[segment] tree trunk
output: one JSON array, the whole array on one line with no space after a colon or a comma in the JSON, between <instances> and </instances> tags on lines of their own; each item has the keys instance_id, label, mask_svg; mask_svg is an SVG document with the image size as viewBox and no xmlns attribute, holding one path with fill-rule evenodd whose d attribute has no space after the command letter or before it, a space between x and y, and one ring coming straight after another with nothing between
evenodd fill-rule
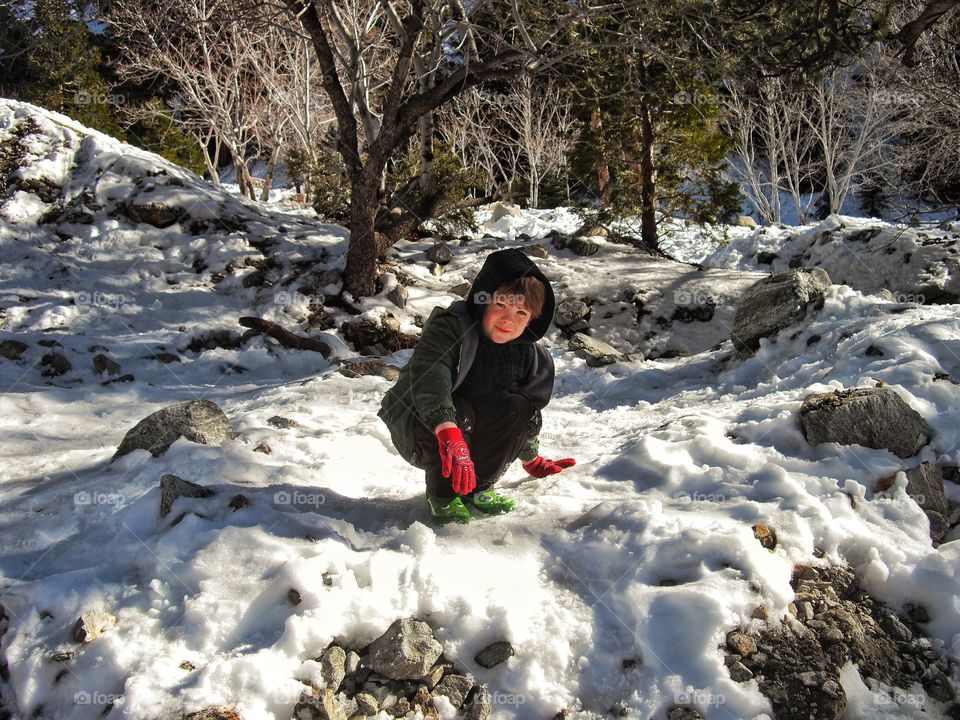
<instances>
[{"instance_id":1,"label":"tree trunk","mask_svg":"<svg viewBox=\"0 0 960 720\"><path fill-rule=\"evenodd\" d=\"M351 233L344 276L345 289L355 298L372 296L376 289L376 261L379 251L375 230L375 221L380 199L377 192L378 178L371 180L367 177L368 173L361 173L359 178L354 178L351 184L350 225Z\"/></svg>"},{"instance_id":2,"label":"tree trunk","mask_svg":"<svg viewBox=\"0 0 960 720\"><path fill-rule=\"evenodd\" d=\"M594 165L597 177L598 194L603 205L609 205L613 199L612 195L613 191L609 166L603 153L598 153ZM600 140L602 136L602 119L599 107L595 107L591 114L590 126L597 134L597 146L602 147Z\"/></svg>"},{"instance_id":3,"label":"tree trunk","mask_svg":"<svg viewBox=\"0 0 960 720\"><path fill-rule=\"evenodd\" d=\"M280 144L278 140L271 154L266 171L264 186L261 192L260 200L265 203L269 200L271 189L280 155Z\"/></svg>"},{"instance_id":4,"label":"tree trunk","mask_svg":"<svg viewBox=\"0 0 960 720\"><path fill-rule=\"evenodd\" d=\"M638 110L641 132L641 153L640 162L641 184L641 236L642 244L649 249L654 251L658 249L656 209L656 177L653 153L653 147L654 139L650 108L646 100L642 99L639 103Z\"/></svg>"}]
</instances>

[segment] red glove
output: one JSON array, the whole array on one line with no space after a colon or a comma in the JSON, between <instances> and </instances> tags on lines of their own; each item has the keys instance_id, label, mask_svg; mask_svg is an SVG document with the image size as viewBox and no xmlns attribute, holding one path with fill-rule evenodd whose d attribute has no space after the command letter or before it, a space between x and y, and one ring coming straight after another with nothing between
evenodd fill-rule
<instances>
[{"instance_id":1,"label":"red glove","mask_svg":"<svg viewBox=\"0 0 960 720\"><path fill-rule=\"evenodd\" d=\"M576 461L572 458L566 458L555 461L549 460L538 455L535 459L522 465L523 469L530 475L537 478L543 478L558 473L567 468L575 465Z\"/></svg>"},{"instance_id":2,"label":"red glove","mask_svg":"<svg viewBox=\"0 0 960 720\"><path fill-rule=\"evenodd\" d=\"M476 486L476 477L474 465L470 455L468 447L459 428L455 427L441 430L437 434L440 455L442 463L442 477L451 477L454 492L461 495L465 495L473 491Z\"/></svg>"}]
</instances>

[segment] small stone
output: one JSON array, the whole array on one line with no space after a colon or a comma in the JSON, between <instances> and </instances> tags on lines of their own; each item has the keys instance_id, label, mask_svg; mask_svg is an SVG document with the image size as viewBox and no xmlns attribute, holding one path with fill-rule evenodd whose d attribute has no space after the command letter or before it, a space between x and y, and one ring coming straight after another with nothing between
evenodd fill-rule
<instances>
[{"instance_id":1,"label":"small stone","mask_svg":"<svg viewBox=\"0 0 960 720\"><path fill-rule=\"evenodd\" d=\"M191 713L183 717L183 720L242 720L240 713L236 709L224 706L214 707Z\"/></svg>"},{"instance_id":2,"label":"small stone","mask_svg":"<svg viewBox=\"0 0 960 720\"><path fill-rule=\"evenodd\" d=\"M281 429L292 429L301 427L300 423L294 420L280 416L272 416L267 421L267 423L274 427Z\"/></svg>"},{"instance_id":3,"label":"small stone","mask_svg":"<svg viewBox=\"0 0 960 720\"><path fill-rule=\"evenodd\" d=\"M463 720L486 720L490 717L492 709L491 704L491 700L488 688L485 684L479 686L474 696L473 700L463 715Z\"/></svg>"},{"instance_id":4,"label":"small stone","mask_svg":"<svg viewBox=\"0 0 960 720\"><path fill-rule=\"evenodd\" d=\"M452 252L448 244L444 242L439 242L429 248L426 253L426 258L432 262L442 266L446 265L452 260L453 256Z\"/></svg>"},{"instance_id":5,"label":"small stone","mask_svg":"<svg viewBox=\"0 0 960 720\"><path fill-rule=\"evenodd\" d=\"M103 610L98 609L83 613L77 620L72 632L72 637L75 642L86 643L90 642L117 624L117 618L111 614Z\"/></svg>"},{"instance_id":6,"label":"small stone","mask_svg":"<svg viewBox=\"0 0 960 720\"><path fill-rule=\"evenodd\" d=\"M740 631L735 630L728 633L726 639L727 646L733 651L743 657L747 657L758 651L758 647L756 641L748 635Z\"/></svg>"},{"instance_id":7,"label":"small stone","mask_svg":"<svg viewBox=\"0 0 960 720\"><path fill-rule=\"evenodd\" d=\"M437 642L429 625L412 617L395 621L384 633L370 644L366 664L376 672L395 680L417 680L427 673L442 653L442 646Z\"/></svg>"},{"instance_id":8,"label":"small stone","mask_svg":"<svg viewBox=\"0 0 960 720\"><path fill-rule=\"evenodd\" d=\"M300 592L294 588L288 589L287 599L290 604L295 606L301 604L302 600L302 597Z\"/></svg>"},{"instance_id":9,"label":"small stone","mask_svg":"<svg viewBox=\"0 0 960 720\"><path fill-rule=\"evenodd\" d=\"M900 642L910 642L913 638L913 634L911 630L895 616L891 614L885 614L880 620L880 627L894 640Z\"/></svg>"},{"instance_id":10,"label":"small stone","mask_svg":"<svg viewBox=\"0 0 960 720\"><path fill-rule=\"evenodd\" d=\"M754 673L740 662L737 662L732 665L729 668L731 679L737 682L746 682L754 678Z\"/></svg>"},{"instance_id":11,"label":"small stone","mask_svg":"<svg viewBox=\"0 0 960 720\"><path fill-rule=\"evenodd\" d=\"M231 510L236 511L250 506L250 501L244 494L237 494L232 498L228 504L228 506Z\"/></svg>"},{"instance_id":12,"label":"small stone","mask_svg":"<svg viewBox=\"0 0 960 720\"><path fill-rule=\"evenodd\" d=\"M465 299L471 288L471 283L460 283L450 289L450 293L457 296Z\"/></svg>"},{"instance_id":13,"label":"small stone","mask_svg":"<svg viewBox=\"0 0 960 720\"><path fill-rule=\"evenodd\" d=\"M28 346L24 343L16 340L5 340L0 343L0 357L3 357L9 360L19 360L27 349Z\"/></svg>"},{"instance_id":14,"label":"small stone","mask_svg":"<svg viewBox=\"0 0 960 720\"><path fill-rule=\"evenodd\" d=\"M454 708L460 708L463 704L473 685L471 678L461 675L451 674L447 674L438 684L433 691L433 696L442 696L446 697Z\"/></svg>"},{"instance_id":15,"label":"small stone","mask_svg":"<svg viewBox=\"0 0 960 720\"><path fill-rule=\"evenodd\" d=\"M821 636L823 643L827 645L833 645L844 642L846 638L843 632L839 628L833 627L829 627Z\"/></svg>"},{"instance_id":16,"label":"small stone","mask_svg":"<svg viewBox=\"0 0 960 720\"><path fill-rule=\"evenodd\" d=\"M437 664L426 674L422 678L430 690L434 689L444 676L449 666L442 664Z\"/></svg>"},{"instance_id":17,"label":"small stone","mask_svg":"<svg viewBox=\"0 0 960 720\"><path fill-rule=\"evenodd\" d=\"M772 550L776 548L777 544L777 538L774 530L764 523L758 523L752 527L755 538L759 540L761 544L765 549Z\"/></svg>"},{"instance_id":18,"label":"small stone","mask_svg":"<svg viewBox=\"0 0 960 720\"><path fill-rule=\"evenodd\" d=\"M800 620L805 622L813 620L815 613L813 605L808 601L797 603L797 608L798 612L797 616Z\"/></svg>"},{"instance_id":19,"label":"small stone","mask_svg":"<svg viewBox=\"0 0 960 720\"><path fill-rule=\"evenodd\" d=\"M121 365L102 353L95 355L92 361L94 372L99 375L104 375L115 376L121 373Z\"/></svg>"},{"instance_id":20,"label":"small stone","mask_svg":"<svg viewBox=\"0 0 960 720\"><path fill-rule=\"evenodd\" d=\"M189 661L183 661L179 666L180 669L189 672L194 672L197 668L193 663Z\"/></svg>"},{"instance_id":21,"label":"small stone","mask_svg":"<svg viewBox=\"0 0 960 720\"><path fill-rule=\"evenodd\" d=\"M195 483L190 482L171 474L164 474L160 481L161 494L160 511L160 517L164 518L169 514L176 499L180 497L201 498L206 498L214 495L214 491Z\"/></svg>"},{"instance_id":22,"label":"small stone","mask_svg":"<svg viewBox=\"0 0 960 720\"><path fill-rule=\"evenodd\" d=\"M754 619L765 621L769 620L769 612L768 608L764 605L759 605L752 611L751 616Z\"/></svg>"},{"instance_id":23,"label":"small stone","mask_svg":"<svg viewBox=\"0 0 960 720\"><path fill-rule=\"evenodd\" d=\"M272 449L270 447L267 443L261 443L252 450L255 452L263 453L268 455L272 453Z\"/></svg>"},{"instance_id":24,"label":"small stone","mask_svg":"<svg viewBox=\"0 0 960 720\"><path fill-rule=\"evenodd\" d=\"M365 717L375 715L380 711L379 704L375 697L369 693L363 692L357 694L354 698L357 704L359 714Z\"/></svg>"},{"instance_id":25,"label":"small stone","mask_svg":"<svg viewBox=\"0 0 960 720\"><path fill-rule=\"evenodd\" d=\"M346 652L340 647L336 645L331 645L320 656L319 661L321 666L322 674L326 687L336 692L339 688L346 674Z\"/></svg>"},{"instance_id":26,"label":"small stone","mask_svg":"<svg viewBox=\"0 0 960 720\"><path fill-rule=\"evenodd\" d=\"M44 377L58 377L67 373L72 369L72 365L67 357L60 352L52 351L43 355L40 361L40 365L44 367L41 373Z\"/></svg>"},{"instance_id":27,"label":"small stone","mask_svg":"<svg viewBox=\"0 0 960 720\"><path fill-rule=\"evenodd\" d=\"M361 664L361 657L353 650L347 652L345 667L347 675L353 675L357 673Z\"/></svg>"},{"instance_id":28,"label":"small stone","mask_svg":"<svg viewBox=\"0 0 960 720\"><path fill-rule=\"evenodd\" d=\"M396 306L402 310L406 307L408 299L408 290L401 285L397 285L387 293L387 299Z\"/></svg>"},{"instance_id":29,"label":"small stone","mask_svg":"<svg viewBox=\"0 0 960 720\"><path fill-rule=\"evenodd\" d=\"M397 718L402 718L412 710L410 701L404 697L400 697L397 701L389 710L392 715Z\"/></svg>"},{"instance_id":30,"label":"small stone","mask_svg":"<svg viewBox=\"0 0 960 720\"><path fill-rule=\"evenodd\" d=\"M477 664L488 669L496 666L504 662L515 654L513 646L507 641L497 641L486 647L477 654L474 659Z\"/></svg>"}]
</instances>

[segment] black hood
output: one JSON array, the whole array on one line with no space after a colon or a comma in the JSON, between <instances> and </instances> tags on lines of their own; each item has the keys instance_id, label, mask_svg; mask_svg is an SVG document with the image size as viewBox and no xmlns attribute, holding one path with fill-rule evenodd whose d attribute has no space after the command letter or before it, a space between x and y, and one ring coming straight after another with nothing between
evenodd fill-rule
<instances>
[{"instance_id":1,"label":"black hood","mask_svg":"<svg viewBox=\"0 0 960 720\"><path fill-rule=\"evenodd\" d=\"M544 306L539 316L531 320L523 334L516 341L536 342L545 335L553 319L555 307L555 299L550 282L528 256L518 249L505 249L492 253L488 256L473 283L466 301L474 318L479 320L497 288L510 281L526 276L532 276L540 280L545 288Z\"/></svg>"}]
</instances>

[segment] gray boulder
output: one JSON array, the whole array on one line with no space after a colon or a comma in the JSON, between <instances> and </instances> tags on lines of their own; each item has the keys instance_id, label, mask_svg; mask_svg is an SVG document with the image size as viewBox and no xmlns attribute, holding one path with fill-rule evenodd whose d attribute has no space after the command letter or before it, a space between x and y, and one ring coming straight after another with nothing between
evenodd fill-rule
<instances>
[{"instance_id":1,"label":"gray boulder","mask_svg":"<svg viewBox=\"0 0 960 720\"><path fill-rule=\"evenodd\" d=\"M600 367L618 362L628 362L631 358L605 342L578 332L572 336L569 342L569 349L575 352L586 360L586 364L590 367Z\"/></svg>"},{"instance_id":2,"label":"gray boulder","mask_svg":"<svg viewBox=\"0 0 960 720\"><path fill-rule=\"evenodd\" d=\"M823 306L824 293L831 285L830 277L820 268L792 270L774 274L757 282L746 290L737 307L730 339L740 353L751 353L758 350L761 338L773 337L781 331L802 321L811 309L816 310Z\"/></svg>"},{"instance_id":3,"label":"gray boulder","mask_svg":"<svg viewBox=\"0 0 960 720\"><path fill-rule=\"evenodd\" d=\"M902 399L896 391L889 387L859 388L811 395L805 399L800 411L801 426L808 441L814 445L825 442L833 442L844 445L856 444L875 449L887 449L902 458L913 457L930 439L933 433L926 421Z\"/></svg>"},{"instance_id":4,"label":"gray boulder","mask_svg":"<svg viewBox=\"0 0 960 720\"><path fill-rule=\"evenodd\" d=\"M411 618L397 620L379 637L370 644L365 664L374 671L394 680L416 680L427 674L442 653L442 646L435 638L431 628L427 623Z\"/></svg>"},{"instance_id":5,"label":"gray boulder","mask_svg":"<svg viewBox=\"0 0 960 720\"><path fill-rule=\"evenodd\" d=\"M5 340L0 343L0 356L10 360L19 360L27 349L28 346L24 343L17 340Z\"/></svg>"},{"instance_id":6,"label":"gray boulder","mask_svg":"<svg viewBox=\"0 0 960 720\"><path fill-rule=\"evenodd\" d=\"M593 241L580 237L571 237L558 234L554 236L551 241L554 246L559 250L568 249L576 255L583 257L591 256L599 251L599 245Z\"/></svg>"},{"instance_id":7,"label":"gray boulder","mask_svg":"<svg viewBox=\"0 0 960 720\"><path fill-rule=\"evenodd\" d=\"M589 328L589 321L591 314L591 309L584 301L576 299L566 299L557 304L554 315L554 324L564 333L575 333Z\"/></svg>"},{"instance_id":8,"label":"gray boulder","mask_svg":"<svg viewBox=\"0 0 960 720\"><path fill-rule=\"evenodd\" d=\"M151 202L142 204L130 204L125 207L127 217L134 222L148 224L160 228L166 228L178 222L189 220L189 213L184 209L177 206L170 206L157 202Z\"/></svg>"},{"instance_id":9,"label":"gray boulder","mask_svg":"<svg viewBox=\"0 0 960 720\"><path fill-rule=\"evenodd\" d=\"M442 266L446 265L452 260L453 256L451 249L445 242L439 242L434 245L425 253L428 260Z\"/></svg>"},{"instance_id":10,"label":"gray boulder","mask_svg":"<svg viewBox=\"0 0 960 720\"><path fill-rule=\"evenodd\" d=\"M208 400L191 400L169 406L147 416L126 433L112 459L114 460L137 449L147 450L155 457L161 455L181 436L193 442L210 445L219 445L235 437L234 431L224 412L214 403Z\"/></svg>"},{"instance_id":11,"label":"gray boulder","mask_svg":"<svg viewBox=\"0 0 960 720\"><path fill-rule=\"evenodd\" d=\"M190 482L171 474L164 474L161 478L160 484L161 490L160 517L164 518L169 514L175 501L180 497L199 498L206 498L215 495L214 491L198 484Z\"/></svg>"},{"instance_id":12,"label":"gray boulder","mask_svg":"<svg viewBox=\"0 0 960 720\"><path fill-rule=\"evenodd\" d=\"M511 643L507 641L496 641L483 649L475 656L474 660L480 666L488 669L496 666L504 662L516 653Z\"/></svg>"}]
</instances>

